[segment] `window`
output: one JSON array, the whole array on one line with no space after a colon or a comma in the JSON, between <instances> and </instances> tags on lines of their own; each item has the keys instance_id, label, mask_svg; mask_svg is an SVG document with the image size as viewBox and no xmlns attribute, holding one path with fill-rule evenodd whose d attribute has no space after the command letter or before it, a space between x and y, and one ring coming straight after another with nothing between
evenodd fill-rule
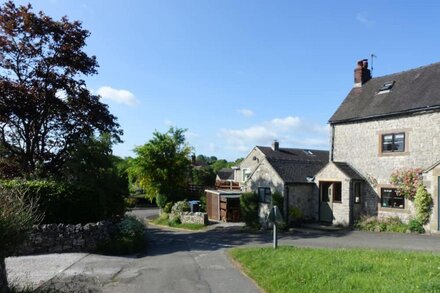
<instances>
[{"instance_id":1,"label":"window","mask_svg":"<svg viewBox=\"0 0 440 293\"><path fill-rule=\"evenodd\" d=\"M379 90L379 93L382 93L389 92L393 86L395 82L396 81L388 81L390 82L385 82Z\"/></svg>"},{"instance_id":2,"label":"window","mask_svg":"<svg viewBox=\"0 0 440 293\"><path fill-rule=\"evenodd\" d=\"M249 178L251 174L250 169L243 169L242 174L242 178L243 176L242 181L244 182L249 179Z\"/></svg>"},{"instance_id":3,"label":"window","mask_svg":"<svg viewBox=\"0 0 440 293\"><path fill-rule=\"evenodd\" d=\"M359 204L360 203L361 191L361 182L354 182L354 202L355 204Z\"/></svg>"},{"instance_id":4,"label":"window","mask_svg":"<svg viewBox=\"0 0 440 293\"><path fill-rule=\"evenodd\" d=\"M395 188L382 188L381 191L381 206L383 207L404 209L404 205L405 201L403 196L399 196L397 193Z\"/></svg>"},{"instance_id":5,"label":"window","mask_svg":"<svg viewBox=\"0 0 440 293\"><path fill-rule=\"evenodd\" d=\"M332 184L332 188L333 200L334 203L341 203L342 201L341 186L341 182L336 182Z\"/></svg>"},{"instance_id":6,"label":"window","mask_svg":"<svg viewBox=\"0 0 440 293\"><path fill-rule=\"evenodd\" d=\"M394 134L386 134L382 135L382 153L399 152L404 152L405 150L405 133L398 133Z\"/></svg>"},{"instance_id":7,"label":"window","mask_svg":"<svg viewBox=\"0 0 440 293\"><path fill-rule=\"evenodd\" d=\"M271 195L271 189L267 187L259 187L258 190L258 194L259 202L270 203L271 203L272 198Z\"/></svg>"}]
</instances>

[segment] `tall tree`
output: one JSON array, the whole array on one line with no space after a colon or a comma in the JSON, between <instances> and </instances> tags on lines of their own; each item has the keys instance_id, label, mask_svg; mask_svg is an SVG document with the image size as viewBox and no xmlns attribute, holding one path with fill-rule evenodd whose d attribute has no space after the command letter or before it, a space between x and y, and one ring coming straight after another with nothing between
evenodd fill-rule
<instances>
[{"instance_id":1,"label":"tall tree","mask_svg":"<svg viewBox=\"0 0 440 293\"><path fill-rule=\"evenodd\" d=\"M189 179L189 175L191 163L190 159L191 149L186 142L184 134L185 130L171 127L166 133L154 132L153 137L150 141L142 146L135 148L135 152L138 156L133 160L133 164L131 171L139 181L141 187L146 191L147 195L150 199L156 198L159 206L162 206L169 201L173 201L182 197L182 193Z\"/></svg>"},{"instance_id":2,"label":"tall tree","mask_svg":"<svg viewBox=\"0 0 440 293\"><path fill-rule=\"evenodd\" d=\"M64 164L70 150L80 141L96 133L110 133L114 140L119 141L122 134L114 116L110 114L107 105L100 102L100 97L90 93L81 77L96 74L98 65L95 56L89 56L84 52L85 42L90 33L84 29L79 21L69 21L66 16L57 21L41 12L33 13L31 5L17 7L10 1L0 6L0 144L11 159L19 164L21 175L32 175L40 171L42 175L56 171Z\"/></svg>"}]
</instances>

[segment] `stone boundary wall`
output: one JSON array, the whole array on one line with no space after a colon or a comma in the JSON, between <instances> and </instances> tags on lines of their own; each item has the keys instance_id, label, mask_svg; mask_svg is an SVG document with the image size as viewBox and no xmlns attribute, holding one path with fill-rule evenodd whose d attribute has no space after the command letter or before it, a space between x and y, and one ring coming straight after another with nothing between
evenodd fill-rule
<instances>
[{"instance_id":1,"label":"stone boundary wall","mask_svg":"<svg viewBox=\"0 0 440 293\"><path fill-rule=\"evenodd\" d=\"M82 252L91 252L96 251L98 244L110 240L116 229L115 223L108 221L102 221L95 223L88 223L84 225L80 224L75 225L69 224L56 224L34 225L32 228L26 241L16 249L14 255L23 255L49 253Z\"/></svg>"},{"instance_id":2,"label":"stone boundary wall","mask_svg":"<svg viewBox=\"0 0 440 293\"><path fill-rule=\"evenodd\" d=\"M207 225L209 224L208 215L207 213L195 212L194 213L188 212L183 212L185 213L181 213L180 217L181 223L186 224L200 224Z\"/></svg>"}]
</instances>

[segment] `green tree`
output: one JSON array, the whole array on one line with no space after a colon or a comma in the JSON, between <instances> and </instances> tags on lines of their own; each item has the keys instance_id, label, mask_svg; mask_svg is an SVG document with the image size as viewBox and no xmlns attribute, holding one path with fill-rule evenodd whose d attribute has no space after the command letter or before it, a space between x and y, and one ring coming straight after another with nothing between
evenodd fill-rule
<instances>
[{"instance_id":1,"label":"green tree","mask_svg":"<svg viewBox=\"0 0 440 293\"><path fill-rule=\"evenodd\" d=\"M190 159L191 149L186 142L184 134L186 130L172 127L165 133L154 131L152 139L142 146L135 148L135 152L137 156L133 161L133 165L129 170L137 179L140 185L145 191L150 200L156 199L159 206L163 207L167 202L176 201L182 197L183 191L187 184L189 179L191 163Z\"/></svg>"},{"instance_id":2,"label":"green tree","mask_svg":"<svg viewBox=\"0 0 440 293\"><path fill-rule=\"evenodd\" d=\"M31 5L17 7L11 0L0 6L0 146L8 152L8 157L14 164L0 164L0 165L13 166L19 165L18 174L24 176L45 176L49 174L56 174L68 158L70 152L78 142L96 133L109 133L115 141L120 141L121 131L115 117L108 111L108 106L100 102L100 97L90 93L82 77L96 74L98 65L95 56L88 56L84 50L86 38L91 34L83 28L79 21L69 21L67 17L55 20L41 12L33 13Z\"/></svg>"}]
</instances>

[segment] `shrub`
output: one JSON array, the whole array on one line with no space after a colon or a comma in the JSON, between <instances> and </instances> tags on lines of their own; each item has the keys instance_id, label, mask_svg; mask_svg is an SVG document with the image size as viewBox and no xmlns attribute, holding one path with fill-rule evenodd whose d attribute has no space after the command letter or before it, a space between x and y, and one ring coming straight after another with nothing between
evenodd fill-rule
<instances>
[{"instance_id":1,"label":"shrub","mask_svg":"<svg viewBox=\"0 0 440 293\"><path fill-rule=\"evenodd\" d=\"M416 219L411 219L408 224L408 227L411 232L421 233L425 233L425 230L421 222Z\"/></svg>"},{"instance_id":2,"label":"shrub","mask_svg":"<svg viewBox=\"0 0 440 293\"><path fill-rule=\"evenodd\" d=\"M21 243L24 239L27 231L31 228L33 224L38 223L42 217L38 212L37 208L36 199L31 200L26 197L22 190L15 188L8 188L0 187L0 292L7 292L7 288L8 284L4 259L11 253L15 246Z\"/></svg>"},{"instance_id":3,"label":"shrub","mask_svg":"<svg viewBox=\"0 0 440 293\"><path fill-rule=\"evenodd\" d=\"M157 194L156 197L156 202L158 206L158 207L163 209L165 206L169 201L168 202L168 197L165 195L161 194Z\"/></svg>"},{"instance_id":4,"label":"shrub","mask_svg":"<svg viewBox=\"0 0 440 293\"><path fill-rule=\"evenodd\" d=\"M246 193L243 193L240 198L241 216L243 220L248 227L255 228L259 228L260 226L258 212L259 207L258 204L258 195L255 193L250 192Z\"/></svg>"},{"instance_id":5,"label":"shrub","mask_svg":"<svg viewBox=\"0 0 440 293\"><path fill-rule=\"evenodd\" d=\"M273 205L276 205L280 210L282 215L283 214L285 213L283 211L284 207L284 199L281 193L277 191L275 191L272 195L272 201Z\"/></svg>"},{"instance_id":6,"label":"shrub","mask_svg":"<svg viewBox=\"0 0 440 293\"><path fill-rule=\"evenodd\" d=\"M395 232L404 233L411 229L408 224L403 223L398 217L381 218L373 217L363 217L355 226L360 230L378 232Z\"/></svg>"},{"instance_id":7,"label":"shrub","mask_svg":"<svg viewBox=\"0 0 440 293\"><path fill-rule=\"evenodd\" d=\"M206 212L206 204L207 206L206 199L207 201L206 196L204 193L200 198L200 212Z\"/></svg>"},{"instance_id":8,"label":"shrub","mask_svg":"<svg viewBox=\"0 0 440 293\"><path fill-rule=\"evenodd\" d=\"M431 212L433 202L431 197L429 193L427 191L425 187L426 186L421 185L417 190L414 201L415 206L416 210L416 218L422 225L428 223Z\"/></svg>"},{"instance_id":9,"label":"shrub","mask_svg":"<svg viewBox=\"0 0 440 293\"><path fill-rule=\"evenodd\" d=\"M168 214L171 213L171 210L174 204L173 202L168 202L163 208L162 210L163 212Z\"/></svg>"},{"instance_id":10,"label":"shrub","mask_svg":"<svg viewBox=\"0 0 440 293\"><path fill-rule=\"evenodd\" d=\"M175 203L172 207L171 212L173 214L178 214L180 215L181 213L190 211L190 207L189 203L185 200L181 201L179 201Z\"/></svg>"},{"instance_id":11,"label":"shrub","mask_svg":"<svg viewBox=\"0 0 440 293\"><path fill-rule=\"evenodd\" d=\"M133 197L128 197L124 199L125 205L128 208L132 208L136 207L137 201L137 199Z\"/></svg>"},{"instance_id":12,"label":"shrub","mask_svg":"<svg viewBox=\"0 0 440 293\"><path fill-rule=\"evenodd\" d=\"M107 254L118 255L129 254L141 251L144 247L144 239L145 225L134 216L126 216L116 225L117 229L111 240L105 243L101 243L98 247L99 251Z\"/></svg>"},{"instance_id":13,"label":"shrub","mask_svg":"<svg viewBox=\"0 0 440 293\"><path fill-rule=\"evenodd\" d=\"M298 208L295 207L291 209L290 208L289 215L293 225L294 226L296 227L301 226L302 222L303 222L304 218L302 211Z\"/></svg>"}]
</instances>

